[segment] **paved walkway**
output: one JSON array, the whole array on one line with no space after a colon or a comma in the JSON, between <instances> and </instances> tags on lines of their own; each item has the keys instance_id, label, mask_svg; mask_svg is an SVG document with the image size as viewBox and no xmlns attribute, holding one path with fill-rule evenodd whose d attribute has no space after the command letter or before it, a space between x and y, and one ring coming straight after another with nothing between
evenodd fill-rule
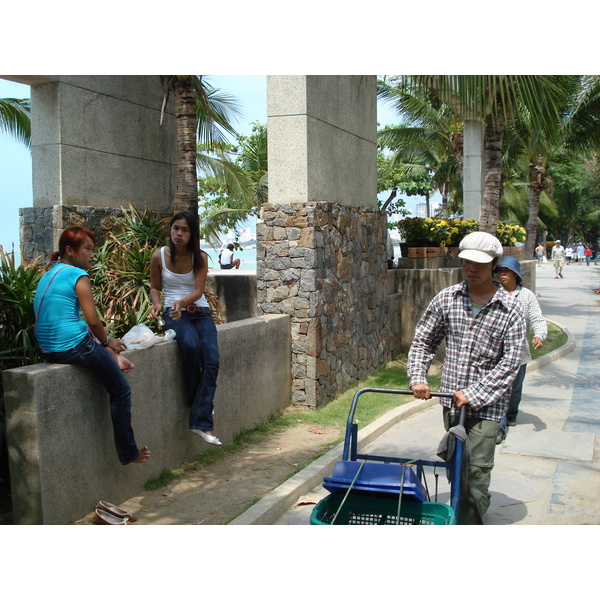
<instances>
[{"instance_id":1,"label":"paved walkway","mask_svg":"<svg viewBox=\"0 0 600 600\"><path fill-rule=\"evenodd\" d=\"M600 284L600 267L593 264L565 266L563 279L555 279L551 263L536 268L539 299L545 317L568 331L571 340L567 346L530 365L525 379L522 403L516 426L510 428L506 440L498 447L491 485L492 500L485 524L600 524L600 465L599 461L600 411L600 297L591 290ZM364 429L359 436L360 452L408 458L436 459L435 452L444 432L441 422L441 409L436 399L426 402L415 401L390 413ZM274 524L287 525L308 524L314 503L329 493L321 487L322 478L331 474L336 461L341 458L342 446L338 446L278 488L230 524ZM438 485L438 502L448 502L447 478L443 475L428 481L430 492Z\"/></svg>"}]
</instances>

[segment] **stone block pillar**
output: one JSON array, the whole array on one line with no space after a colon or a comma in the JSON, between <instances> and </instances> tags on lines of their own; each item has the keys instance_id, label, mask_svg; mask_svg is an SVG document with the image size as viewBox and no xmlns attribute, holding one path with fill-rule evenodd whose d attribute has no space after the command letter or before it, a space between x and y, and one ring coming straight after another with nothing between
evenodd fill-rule
<instances>
[{"instance_id":1,"label":"stone block pillar","mask_svg":"<svg viewBox=\"0 0 600 600\"><path fill-rule=\"evenodd\" d=\"M257 228L257 295L259 314L284 313L291 315L292 339L292 401L315 408L358 382L392 357L395 337L386 281L386 253L387 231L385 214L376 209L376 78L371 76L273 76L268 78L269 203L263 206Z\"/></svg>"}]
</instances>

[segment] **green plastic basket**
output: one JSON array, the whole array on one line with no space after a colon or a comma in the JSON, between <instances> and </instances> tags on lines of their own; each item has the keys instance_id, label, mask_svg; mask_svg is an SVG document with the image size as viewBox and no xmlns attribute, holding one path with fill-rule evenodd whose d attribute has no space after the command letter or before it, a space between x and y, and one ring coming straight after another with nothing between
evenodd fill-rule
<instances>
[{"instance_id":1,"label":"green plastic basket","mask_svg":"<svg viewBox=\"0 0 600 600\"><path fill-rule=\"evenodd\" d=\"M406 501L402 501L400 513L398 518L398 499L349 493L344 501L345 493L334 493L326 497L317 504L311 513L310 525L456 525L454 510L449 505L438 503Z\"/></svg>"}]
</instances>

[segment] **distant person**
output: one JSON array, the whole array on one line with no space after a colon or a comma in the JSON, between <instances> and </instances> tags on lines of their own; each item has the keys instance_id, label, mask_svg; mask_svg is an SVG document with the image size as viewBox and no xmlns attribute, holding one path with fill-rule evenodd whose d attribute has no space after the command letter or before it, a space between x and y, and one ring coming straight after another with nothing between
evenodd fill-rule
<instances>
[{"instance_id":1,"label":"distant person","mask_svg":"<svg viewBox=\"0 0 600 600\"><path fill-rule=\"evenodd\" d=\"M50 254L50 262L38 285L34 300L34 309L36 316L35 334L43 356L49 362L81 366L92 372L109 393L110 409L117 455L122 465L133 463L145 463L149 458L150 452L147 446L137 448L131 424L131 387L121 371L128 372L134 367L131 363L119 355L126 347L119 338L109 338L99 315L93 298L91 282L87 272L92 266L96 243L94 234L87 227L75 226L64 230L59 239L59 250Z\"/></svg>"},{"instance_id":2,"label":"distant person","mask_svg":"<svg viewBox=\"0 0 600 600\"><path fill-rule=\"evenodd\" d=\"M562 272L564 264L565 254L565 249L561 244L560 240L556 240L555 244L552 249L551 254L551 258L553 262L555 270L555 279L563 278Z\"/></svg>"},{"instance_id":3,"label":"distant person","mask_svg":"<svg viewBox=\"0 0 600 600\"><path fill-rule=\"evenodd\" d=\"M496 272L501 284L507 292L519 300L523 308L528 333L533 333L532 346L536 349L541 348L547 336L547 324L542 314L540 306L534 293L521 285L522 281L519 261L512 256L503 257ZM522 394L522 389L525 376L527 363L532 359L527 341L523 348L522 364L512 385L511 394L507 413L500 423L500 428L496 442L499 445L506 437L507 426L515 426Z\"/></svg>"},{"instance_id":4,"label":"distant person","mask_svg":"<svg viewBox=\"0 0 600 600\"><path fill-rule=\"evenodd\" d=\"M543 263L544 258L545 254L545 248L541 243L536 247L535 251L537 260L537 265L538 267L542 265Z\"/></svg>"},{"instance_id":5,"label":"distant person","mask_svg":"<svg viewBox=\"0 0 600 600\"><path fill-rule=\"evenodd\" d=\"M574 243L572 245L572 262L577 263L578 258L577 249L577 245L578 244Z\"/></svg>"},{"instance_id":6,"label":"distant person","mask_svg":"<svg viewBox=\"0 0 600 600\"><path fill-rule=\"evenodd\" d=\"M151 297L153 304L149 317L157 320L162 315L165 321L165 328L174 330L181 349L182 365L190 404L189 429L208 443L219 446L222 442L213 434L213 403L219 369L219 351L216 327L204 292L208 273L208 255L200 249L198 221L192 213L185 211L172 216L169 226L169 245L158 249L152 256L150 265ZM164 292L164 310L161 302L161 292Z\"/></svg>"},{"instance_id":7,"label":"distant person","mask_svg":"<svg viewBox=\"0 0 600 600\"><path fill-rule=\"evenodd\" d=\"M569 246L568 245L565 249L565 255L566 265L570 265L573 255L573 248Z\"/></svg>"},{"instance_id":8,"label":"distant person","mask_svg":"<svg viewBox=\"0 0 600 600\"><path fill-rule=\"evenodd\" d=\"M587 244L586 243L584 252L585 258L586 266L589 266L592 254L592 250L589 244Z\"/></svg>"},{"instance_id":9,"label":"distant person","mask_svg":"<svg viewBox=\"0 0 600 600\"><path fill-rule=\"evenodd\" d=\"M233 259L234 249L234 244L230 244L221 252L220 259L220 269L239 269L241 263L241 259Z\"/></svg>"},{"instance_id":10,"label":"distant person","mask_svg":"<svg viewBox=\"0 0 600 600\"><path fill-rule=\"evenodd\" d=\"M578 262L583 263L585 256L585 248L582 242L578 242L577 250Z\"/></svg>"},{"instance_id":11,"label":"distant person","mask_svg":"<svg viewBox=\"0 0 600 600\"><path fill-rule=\"evenodd\" d=\"M507 411L512 384L519 369L526 337L526 325L522 307L519 300L510 295L492 276L503 252L501 244L497 238L485 232L474 232L464 236L458 248L465 280L439 292L431 301L417 325L408 356L407 373L414 398L430 399L431 392L427 379L428 370L442 342L446 343L440 391L453 393L453 398L442 398L444 428L448 430L458 424L461 407L466 406L465 427L469 442L470 452L467 470L467 488L461 490L458 515L458 524L482 524L490 502L489 488L500 422Z\"/></svg>"}]
</instances>

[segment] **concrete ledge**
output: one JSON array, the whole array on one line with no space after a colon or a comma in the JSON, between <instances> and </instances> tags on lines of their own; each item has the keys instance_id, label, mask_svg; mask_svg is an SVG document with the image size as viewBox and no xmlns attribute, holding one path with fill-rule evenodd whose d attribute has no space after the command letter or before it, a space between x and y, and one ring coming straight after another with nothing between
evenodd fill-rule
<instances>
[{"instance_id":1,"label":"concrete ledge","mask_svg":"<svg viewBox=\"0 0 600 600\"><path fill-rule=\"evenodd\" d=\"M107 393L86 369L65 365L39 364L3 372L7 433L14 520L16 524L65 524L78 519L92 511L100 499L118 504L137 494L145 481L166 469L176 468L210 446L188 431L188 409L180 362L180 350L176 341L159 343L148 349L123 353L136 365L134 371L127 376L132 388L132 423L138 445L149 445L152 454L148 464L121 466L116 457ZM291 399L291 335L289 315L268 315L217 326L221 365L215 399L215 431L223 442L231 442L236 434L265 420L274 412L289 406Z\"/></svg>"},{"instance_id":2,"label":"concrete ledge","mask_svg":"<svg viewBox=\"0 0 600 600\"><path fill-rule=\"evenodd\" d=\"M256 272L252 270L209 270L208 279L211 285L211 290L218 298L222 308L223 318L227 323L257 316L258 312L257 303L257 291Z\"/></svg>"}]
</instances>

